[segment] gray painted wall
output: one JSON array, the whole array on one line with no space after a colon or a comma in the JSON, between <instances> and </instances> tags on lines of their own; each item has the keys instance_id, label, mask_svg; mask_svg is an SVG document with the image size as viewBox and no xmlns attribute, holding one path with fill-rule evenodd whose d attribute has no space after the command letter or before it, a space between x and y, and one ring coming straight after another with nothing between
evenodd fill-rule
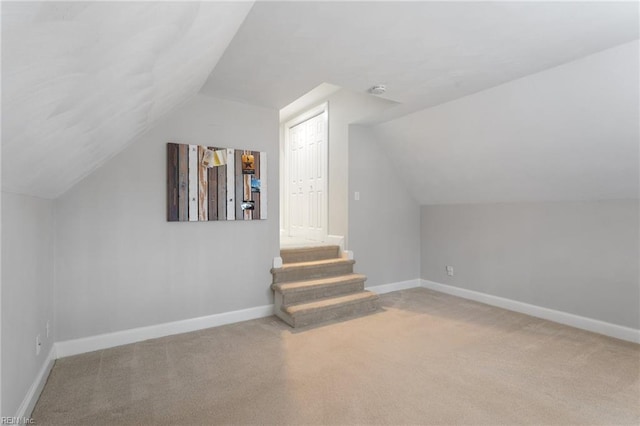
<instances>
[{"instance_id":1,"label":"gray painted wall","mask_svg":"<svg viewBox=\"0 0 640 426\"><path fill-rule=\"evenodd\" d=\"M337 92L329 97L329 219L329 234L344 236L348 247L349 241L348 214L349 198L348 190L349 166L349 148L350 142L349 125L393 106L393 102L367 94L357 93L344 89Z\"/></svg>"},{"instance_id":2,"label":"gray painted wall","mask_svg":"<svg viewBox=\"0 0 640 426\"><path fill-rule=\"evenodd\" d=\"M408 191L369 128L351 124L349 132L349 249L354 251L356 263L355 271L368 275L366 286L373 286L420 278L420 207ZM354 201L354 191L360 192L360 201Z\"/></svg>"},{"instance_id":3,"label":"gray painted wall","mask_svg":"<svg viewBox=\"0 0 640 426\"><path fill-rule=\"evenodd\" d=\"M56 227L56 280L57 337L60 341L264 305L272 303L270 270L273 257L278 255L278 111L202 96L197 96L185 106L141 137L127 149L55 201ZM266 151L268 156L268 221L236 221L183 223L166 221L166 144L170 141Z\"/></svg>"},{"instance_id":4,"label":"gray painted wall","mask_svg":"<svg viewBox=\"0 0 640 426\"><path fill-rule=\"evenodd\" d=\"M54 340L53 329L48 339L46 335L46 324L48 320L53 327L54 316L53 309L54 252L53 231L53 201L33 197L2 192L2 334L2 416L14 416L45 361ZM42 348L40 354L36 357L35 340L37 334L41 334Z\"/></svg>"},{"instance_id":5,"label":"gray painted wall","mask_svg":"<svg viewBox=\"0 0 640 426\"><path fill-rule=\"evenodd\" d=\"M423 206L421 214L421 278L433 281L634 328L640 328L640 291L638 266L639 252L639 211L638 200L612 200L606 201L441 205ZM445 265L454 266L454 277L446 276Z\"/></svg>"}]
</instances>

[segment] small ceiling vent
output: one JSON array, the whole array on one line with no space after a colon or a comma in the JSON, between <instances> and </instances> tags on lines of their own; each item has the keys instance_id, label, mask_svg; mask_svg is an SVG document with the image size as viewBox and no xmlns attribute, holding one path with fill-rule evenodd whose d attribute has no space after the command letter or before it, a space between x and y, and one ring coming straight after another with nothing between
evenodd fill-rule
<instances>
[{"instance_id":1,"label":"small ceiling vent","mask_svg":"<svg viewBox=\"0 0 640 426\"><path fill-rule=\"evenodd\" d=\"M385 93L386 91L387 90L385 85L375 85L368 90L369 93L375 95L381 95Z\"/></svg>"}]
</instances>

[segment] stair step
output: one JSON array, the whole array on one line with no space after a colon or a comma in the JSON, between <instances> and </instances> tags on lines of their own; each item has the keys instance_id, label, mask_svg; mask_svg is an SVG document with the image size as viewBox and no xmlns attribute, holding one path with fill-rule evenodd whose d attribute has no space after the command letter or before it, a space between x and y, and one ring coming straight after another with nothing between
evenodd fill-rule
<instances>
[{"instance_id":1,"label":"stair step","mask_svg":"<svg viewBox=\"0 0 640 426\"><path fill-rule=\"evenodd\" d=\"M327 245L329 246L306 247L286 249L283 249L279 252L284 264L292 263L305 262L330 259L339 258L340 254L340 248L336 245Z\"/></svg>"},{"instance_id":2,"label":"stair step","mask_svg":"<svg viewBox=\"0 0 640 426\"><path fill-rule=\"evenodd\" d=\"M378 310L378 295L368 291L362 291L352 294L305 303L286 306L282 306L281 309L276 311L276 314L286 322L293 327L303 327L308 325L320 323L344 317L351 317L361 315Z\"/></svg>"},{"instance_id":3,"label":"stair step","mask_svg":"<svg viewBox=\"0 0 640 426\"><path fill-rule=\"evenodd\" d=\"M357 274L344 275L326 278L273 284L272 289L277 293L281 293L281 305L287 305L337 296L364 290L365 275Z\"/></svg>"},{"instance_id":4,"label":"stair step","mask_svg":"<svg viewBox=\"0 0 640 426\"><path fill-rule=\"evenodd\" d=\"M309 280L332 277L349 274L353 273L353 268L354 260L339 258L341 259L331 259L285 264L280 268L274 268L271 270L273 277L273 284L278 283Z\"/></svg>"}]
</instances>

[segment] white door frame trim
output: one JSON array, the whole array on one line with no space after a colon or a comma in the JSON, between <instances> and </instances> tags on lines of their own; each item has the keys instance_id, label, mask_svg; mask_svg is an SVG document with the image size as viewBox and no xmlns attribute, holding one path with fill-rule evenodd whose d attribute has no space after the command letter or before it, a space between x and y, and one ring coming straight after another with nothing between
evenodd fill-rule
<instances>
[{"instance_id":1,"label":"white door frame trim","mask_svg":"<svg viewBox=\"0 0 640 426\"><path fill-rule=\"evenodd\" d=\"M322 114L327 114L325 121L326 133L325 164L325 181L322 189L325 194L325 202L322 207L323 209L323 217L325 233L323 236L323 242L327 239L329 232L328 228L329 178L329 122L328 118L329 108L329 102L325 101L319 105L315 106L296 116L284 124L284 130L283 163L284 187L281 193L285 195L283 206L283 224L286 234L290 236L289 192L290 188L289 179L289 166L287 154L290 141L290 129L303 122Z\"/></svg>"}]
</instances>

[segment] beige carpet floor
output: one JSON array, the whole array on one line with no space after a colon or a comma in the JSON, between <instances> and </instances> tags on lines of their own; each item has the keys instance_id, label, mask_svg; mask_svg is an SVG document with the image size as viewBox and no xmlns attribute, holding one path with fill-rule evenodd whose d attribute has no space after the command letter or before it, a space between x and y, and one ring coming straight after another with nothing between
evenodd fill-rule
<instances>
[{"instance_id":1,"label":"beige carpet floor","mask_svg":"<svg viewBox=\"0 0 640 426\"><path fill-rule=\"evenodd\" d=\"M294 330L272 317L138 343L57 360L33 415L38 424L125 425L312 424L423 424L427 425L608 424L640 424L640 346L428 290L410 289L381 296L382 311L368 316L301 331Z\"/></svg>"}]
</instances>

